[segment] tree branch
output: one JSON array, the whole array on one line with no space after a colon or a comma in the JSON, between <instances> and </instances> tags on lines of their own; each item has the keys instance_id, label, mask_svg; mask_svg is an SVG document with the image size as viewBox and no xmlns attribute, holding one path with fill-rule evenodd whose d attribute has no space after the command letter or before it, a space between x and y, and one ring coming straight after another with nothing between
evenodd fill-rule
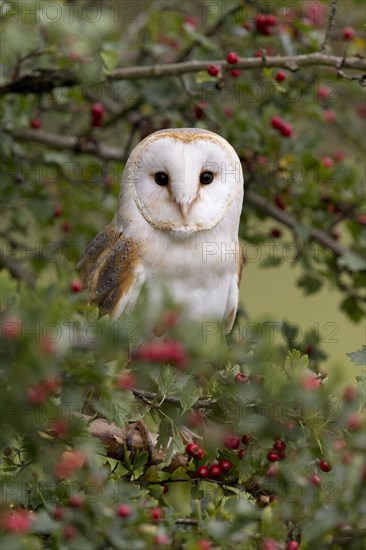
<instances>
[{"instance_id":1,"label":"tree branch","mask_svg":"<svg viewBox=\"0 0 366 550\"><path fill-rule=\"evenodd\" d=\"M295 230L298 224L297 220L290 214L282 210L270 203L264 198L252 191L247 191L245 194L245 200L257 209L275 219L292 230ZM313 227L307 227L310 237L325 247L329 249L337 256L347 255L351 253L356 254L349 249L330 237L327 233L320 229Z\"/></svg>"},{"instance_id":2,"label":"tree branch","mask_svg":"<svg viewBox=\"0 0 366 550\"><path fill-rule=\"evenodd\" d=\"M353 70L366 71L366 60L358 57L345 58L317 52L315 53L292 56L277 56L240 58L234 68L241 69L257 69L265 67L280 67L296 72L300 67L314 66L325 66L337 69L345 68ZM224 69L233 68L224 59L210 60L201 61L193 60L176 63L117 68L106 77L105 82L124 80L136 80L144 78L155 78L165 76L177 76L188 73L193 73L206 70L209 64L215 64ZM19 94L30 93L40 94L58 87L70 87L81 84L76 71L68 70L37 70L32 73L23 76L13 82L9 82L0 86L0 95L11 93Z\"/></svg>"}]
</instances>

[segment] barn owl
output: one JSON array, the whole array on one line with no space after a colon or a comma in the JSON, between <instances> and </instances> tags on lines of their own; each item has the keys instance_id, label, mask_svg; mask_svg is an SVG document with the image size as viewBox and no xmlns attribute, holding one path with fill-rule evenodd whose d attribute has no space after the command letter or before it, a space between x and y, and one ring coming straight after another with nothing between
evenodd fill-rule
<instances>
[{"instance_id":1,"label":"barn owl","mask_svg":"<svg viewBox=\"0 0 366 550\"><path fill-rule=\"evenodd\" d=\"M237 311L242 262L238 238L238 231L244 191L244 182L239 158L230 144L218 134L202 129L180 128L162 130L152 133L137 145L127 161L123 175L117 211L111 223L101 231L85 249L79 264L84 287L91 295L92 302L116 318L133 307L143 284L152 293L160 281L164 282L173 300L182 307L188 320L216 320L224 323L227 331L231 330Z\"/></svg>"}]
</instances>

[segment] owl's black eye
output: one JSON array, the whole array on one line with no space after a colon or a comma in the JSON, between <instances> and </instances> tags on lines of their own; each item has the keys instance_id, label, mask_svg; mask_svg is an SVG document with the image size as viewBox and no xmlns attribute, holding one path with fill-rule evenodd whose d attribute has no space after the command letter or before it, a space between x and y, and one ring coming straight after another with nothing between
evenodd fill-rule
<instances>
[{"instance_id":1,"label":"owl's black eye","mask_svg":"<svg viewBox=\"0 0 366 550\"><path fill-rule=\"evenodd\" d=\"M163 186L168 185L169 181L169 177L167 173L163 172L158 172L154 174L154 180L158 185Z\"/></svg>"},{"instance_id":2,"label":"owl's black eye","mask_svg":"<svg viewBox=\"0 0 366 550\"><path fill-rule=\"evenodd\" d=\"M214 176L213 172L207 171L206 172L202 172L200 176L200 183L206 185L211 184L214 178Z\"/></svg>"}]
</instances>

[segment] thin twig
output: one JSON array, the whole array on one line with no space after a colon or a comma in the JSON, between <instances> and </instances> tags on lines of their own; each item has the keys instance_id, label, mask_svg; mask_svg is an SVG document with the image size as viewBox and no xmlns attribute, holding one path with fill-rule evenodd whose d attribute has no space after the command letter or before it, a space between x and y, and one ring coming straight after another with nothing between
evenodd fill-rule
<instances>
[{"instance_id":1,"label":"thin twig","mask_svg":"<svg viewBox=\"0 0 366 550\"><path fill-rule=\"evenodd\" d=\"M315 66L326 66L338 69L343 68L366 71L366 59L355 57L345 59L341 57L325 54L321 52L292 56L278 56L239 58L235 68L242 69L258 69L266 67L280 67L296 72L300 67ZM222 69L232 68L225 59L201 61L193 60L178 63L160 64L119 68L112 71L103 82L108 82L124 80L136 80L146 78L158 78L164 76L177 76L206 70L209 64L216 64ZM11 93L20 94L31 93L40 94L59 87L70 87L82 84L76 71L69 70L37 70L14 81L6 83L0 86L0 96Z\"/></svg>"},{"instance_id":2,"label":"thin twig","mask_svg":"<svg viewBox=\"0 0 366 550\"><path fill-rule=\"evenodd\" d=\"M324 39L320 47L320 51L325 51L330 35L333 26L335 22L335 19L338 8L338 0L332 0L330 9L330 13L327 28L325 34Z\"/></svg>"}]
</instances>

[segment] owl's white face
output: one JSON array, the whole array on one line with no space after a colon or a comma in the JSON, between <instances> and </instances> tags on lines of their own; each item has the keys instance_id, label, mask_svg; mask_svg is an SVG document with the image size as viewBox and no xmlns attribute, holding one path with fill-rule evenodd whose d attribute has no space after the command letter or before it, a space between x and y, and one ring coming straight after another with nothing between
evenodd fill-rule
<instances>
[{"instance_id":1,"label":"owl's white face","mask_svg":"<svg viewBox=\"0 0 366 550\"><path fill-rule=\"evenodd\" d=\"M135 203L145 220L157 229L189 235L194 232L209 229L218 224L224 217L233 200L242 200L243 186L243 177L239 159L230 145L221 137L211 132L191 129L175 129L157 132L151 135L138 145L130 157L122 185L121 199L123 200L123 186L128 184Z\"/></svg>"}]
</instances>

